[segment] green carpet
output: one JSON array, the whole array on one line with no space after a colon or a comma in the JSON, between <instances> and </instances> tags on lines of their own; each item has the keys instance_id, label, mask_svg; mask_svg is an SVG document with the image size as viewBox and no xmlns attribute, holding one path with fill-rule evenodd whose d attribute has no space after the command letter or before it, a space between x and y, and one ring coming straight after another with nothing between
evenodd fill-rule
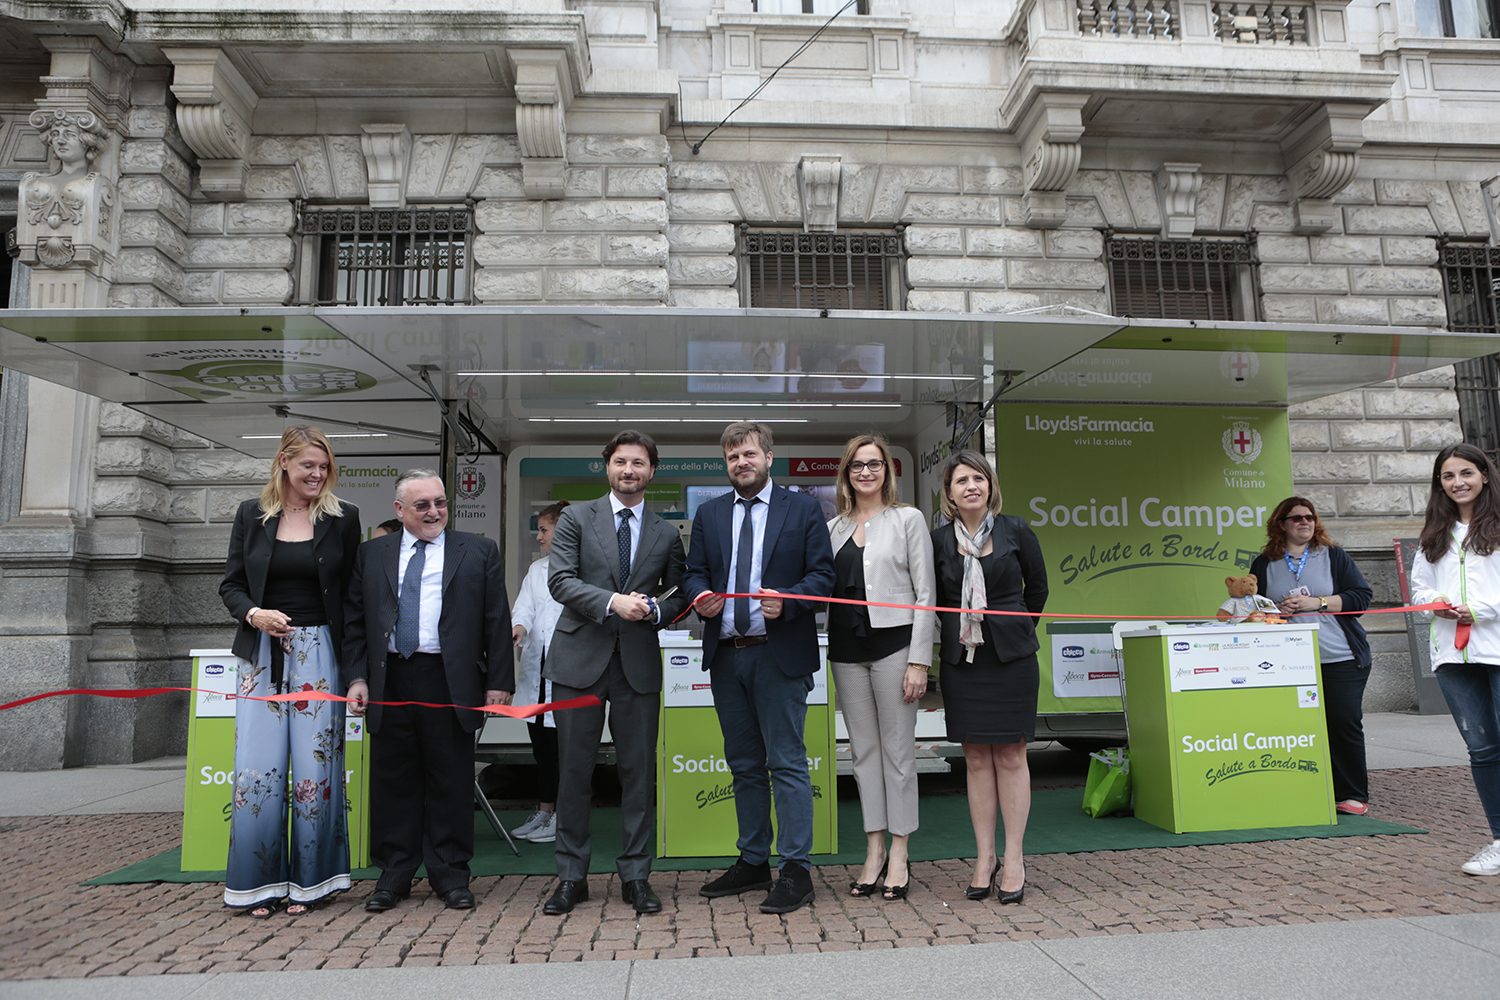
<instances>
[{"instance_id":1,"label":"green carpet","mask_svg":"<svg viewBox=\"0 0 1500 1000\"><path fill-rule=\"evenodd\" d=\"M1173 834L1131 817L1089 818L1080 810L1081 787L1035 791L1024 851L1030 855L1210 845L1292 839L1427 833L1421 829L1371 818L1340 815L1336 826L1313 826L1181 834ZM921 798L921 830L911 838L911 855L914 862L972 857L975 849L964 796L949 794ZM555 871L552 844L517 843L522 853L517 858L481 817L476 814L476 855L471 865L473 875L552 875ZM224 872L180 872L180 850L176 848L86 881L85 886L151 882L222 882ZM858 801L851 798L839 801L840 852L812 857L813 864L851 865L863 862L865 847ZM593 873L612 873L621 840L617 808L596 808L593 813ZM708 870L726 866L733 858L658 858L652 867L663 871ZM524 812L502 812L501 819L510 829L524 820ZM355 879L374 879L379 872L361 868L354 873Z\"/></svg>"}]
</instances>

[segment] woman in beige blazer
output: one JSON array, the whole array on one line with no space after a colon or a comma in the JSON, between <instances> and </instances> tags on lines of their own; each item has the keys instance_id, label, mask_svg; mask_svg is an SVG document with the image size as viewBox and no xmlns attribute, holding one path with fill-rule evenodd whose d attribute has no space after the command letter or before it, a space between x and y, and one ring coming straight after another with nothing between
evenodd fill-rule
<instances>
[{"instance_id":1,"label":"woman in beige blazer","mask_svg":"<svg viewBox=\"0 0 1500 1000\"><path fill-rule=\"evenodd\" d=\"M917 703L926 691L935 634L935 616L931 611L831 604L828 625L828 659L834 674L837 700L848 732L867 838L867 855L860 877L850 885L853 897L872 896L884 875L884 900L904 899L909 888L908 838L918 827L918 791L915 764L915 728ZM868 434L849 441L838 469L836 492L838 515L828 523L837 572L833 596L890 604L932 606L935 586L930 536L919 510L899 504L894 467L886 440Z\"/></svg>"}]
</instances>

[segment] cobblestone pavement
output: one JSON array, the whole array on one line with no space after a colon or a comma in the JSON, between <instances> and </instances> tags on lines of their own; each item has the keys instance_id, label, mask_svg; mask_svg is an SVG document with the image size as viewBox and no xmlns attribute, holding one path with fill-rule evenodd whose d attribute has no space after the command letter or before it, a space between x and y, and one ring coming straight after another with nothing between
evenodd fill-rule
<instances>
[{"instance_id":1,"label":"cobblestone pavement","mask_svg":"<svg viewBox=\"0 0 1500 1000\"><path fill-rule=\"evenodd\" d=\"M666 904L662 915L639 918L621 901L614 877L591 877L592 900L562 919L540 913L553 881L540 877L476 878L477 910L449 911L422 888L392 913L368 916L362 908L369 882L305 917L256 921L223 909L219 884L80 887L79 881L172 847L178 836L179 819L169 813L0 819L0 900L0 980L296 969L452 965L766 954L1128 934L1227 927L1500 911L1500 878L1466 877L1457 867L1483 842L1483 821L1466 767L1374 771L1372 793L1380 817L1427 828L1430 834L1036 856L1029 859L1026 904L1006 907L963 899L972 866L963 860L914 864L910 899L896 903L846 897L852 868L815 868L816 904L783 918L758 913L759 894L709 901L696 895L703 873L660 872L651 879Z\"/></svg>"}]
</instances>

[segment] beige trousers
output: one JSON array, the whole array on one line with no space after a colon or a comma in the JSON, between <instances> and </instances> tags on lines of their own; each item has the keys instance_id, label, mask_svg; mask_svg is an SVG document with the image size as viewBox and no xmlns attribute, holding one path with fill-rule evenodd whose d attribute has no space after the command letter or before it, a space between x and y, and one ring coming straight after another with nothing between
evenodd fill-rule
<instances>
[{"instance_id":1,"label":"beige trousers","mask_svg":"<svg viewBox=\"0 0 1500 1000\"><path fill-rule=\"evenodd\" d=\"M850 742L854 773L860 796L865 832L887 830L896 835L908 835L918 829L918 787L915 763L915 729L917 706L902 700L907 649L903 649L874 663L829 663L834 675L837 705L842 711Z\"/></svg>"}]
</instances>

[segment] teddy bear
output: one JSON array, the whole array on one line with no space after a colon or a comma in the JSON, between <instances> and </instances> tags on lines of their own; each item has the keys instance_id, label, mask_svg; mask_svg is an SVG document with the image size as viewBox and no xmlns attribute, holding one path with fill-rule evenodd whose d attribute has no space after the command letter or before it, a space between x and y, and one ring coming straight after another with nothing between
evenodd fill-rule
<instances>
[{"instance_id":1,"label":"teddy bear","mask_svg":"<svg viewBox=\"0 0 1500 1000\"><path fill-rule=\"evenodd\" d=\"M1247 620L1253 623L1279 623L1285 620L1279 616L1279 608L1268 598L1259 594L1257 578L1251 573L1241 576L1230 576L1225 578L1225 585L1230 597L1218 608L1217 620L1237 624Z\"/></svg>"}]
</instances>

